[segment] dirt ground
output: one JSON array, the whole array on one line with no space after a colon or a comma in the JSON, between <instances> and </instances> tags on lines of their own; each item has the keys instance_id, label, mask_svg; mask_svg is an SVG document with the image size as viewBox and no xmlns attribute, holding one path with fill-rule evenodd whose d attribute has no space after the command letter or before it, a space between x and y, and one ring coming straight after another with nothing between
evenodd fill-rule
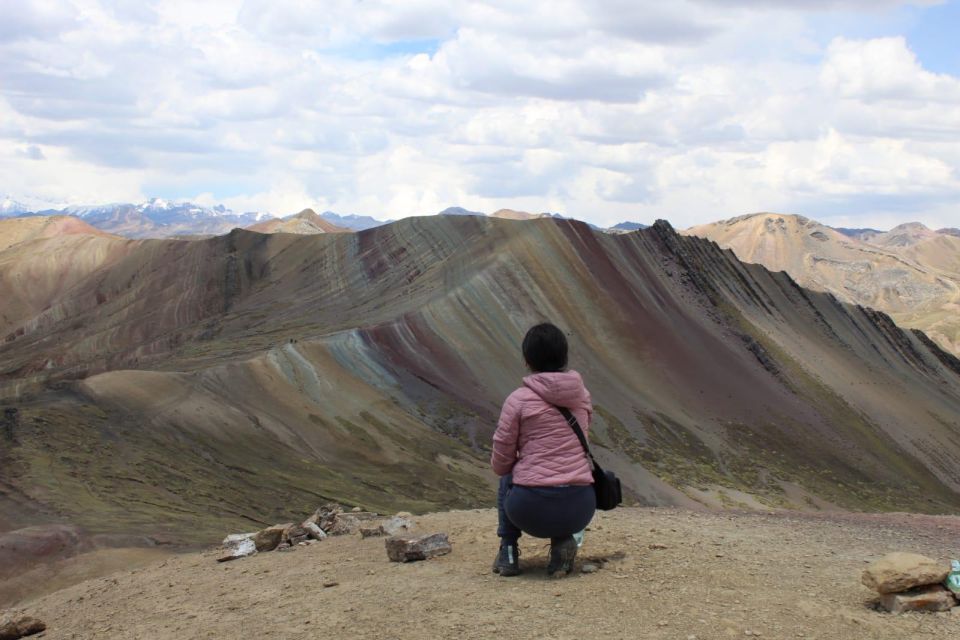
<instances>
[{"instance_id":1,"label":"dirt ground","mask_svg":"<svg viewBox=\"0 0 960 640\"><path fill-rule=\"evenodd\" d=\"M694 512L674 509L625 508L598 514L588 531L575 574L557 581L545 577L547 542L528 538L521 540L521 576L505 579L489 572L497 544L493 510L436 513L415 518L417 533L448 532L454 549L450 556L401 565L387 561L382 538L338 537L286 552L273 552L222 564L215 563L216 551L178 555L139 568L84 582L26 602L13 609L41 618L49 626L44 638L178 639L187 638L545 638L620 638L697 639L753 637L826 639L949 637L960 628L960 606L949 613L890 615L873 609L874 595L859 583L864 564L894 549L918 552L945 561L960 555L960 518L903 515ZM609 559L597 573L581 574L578 566L588 559Z\"/></svg>"}]
</instances>

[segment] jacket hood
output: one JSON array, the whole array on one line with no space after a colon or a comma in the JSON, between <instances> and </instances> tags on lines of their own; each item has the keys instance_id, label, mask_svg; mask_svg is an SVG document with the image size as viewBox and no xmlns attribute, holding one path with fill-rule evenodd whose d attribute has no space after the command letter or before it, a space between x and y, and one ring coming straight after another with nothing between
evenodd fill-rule
<instances>
[{"instance_id":1,"label":"jacket hood","mask_svg":"<svg viewBox=\"0 0 960 640\"><path fill-rule=\"evenodd\" d=\"M590 396L579 373L573 370L562 372L548 372L532 374L523 378L523 385L530 389L546 402L561 407L575 408L590 402Z\"/></svg>"}]
</instances>

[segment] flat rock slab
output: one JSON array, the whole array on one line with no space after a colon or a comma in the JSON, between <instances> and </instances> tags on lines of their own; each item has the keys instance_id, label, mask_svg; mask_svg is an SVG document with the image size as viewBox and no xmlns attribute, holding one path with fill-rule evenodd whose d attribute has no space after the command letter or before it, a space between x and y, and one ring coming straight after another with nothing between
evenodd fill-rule
<instances>
[{"instance_id":1,"label":"flat rock slab","mask_svg":"<svg viewBox=\"0 0 960 640\"><path fill-rule=\"evenodd\" d=\"M897 552L887 555L869 565L862 574L861 581L864 585L882 594L898 593L917 587L942 583L949 572L949 567L930 558L918 554Z\"/></svg>"},{"instance_id":2,"label":"flat rock slab","mask_svg":"<svg viewBox=\"0 0 960 640\"><path fill-rule=\"evenodd\" d=\"M217 558L217 562L225 562L253 555L257 553L256 544L252 538L245 538L237 540L233 540L224 544L224 550L222 555Z\"/></svg>"},{"instance_id":3,"label":"flat rock slab","mask_svg":"<svg viewBox=\"0 0 960 640\"><path fill-rule=\"evenodd\" d=\"M906 592L883 594L880 599L880 603L883 608L892 613L897 614L909 611L926 612L932 612L947 611L957 604L953 594L942 586L931 585L916 588Z\"/></svg>"},{"instance_id":4,"label":"flat rock slab","mask_svg":"<svg viewBox=\"0 0 960 640\"><path fill-rule=\"evenodd\" d=\"M0 617L0 640L17 640L20 638L40 633L46 630L46 625L41 621L32 617L23 617L15 619L7 617Z\"/></svg>"},{"instance_id":5,"label":"flat rock slab","mask_svg":"<svg viewBox=\"0 0 960 640\"><path fill-rule=\"evenodd\" d=\"M396 562L402 562L422 560L451 553L452 548L446 533L436 533L419 537L405 537L397 536L388 538L384 541L389 560Z\"/></svg>"}]
</instances>

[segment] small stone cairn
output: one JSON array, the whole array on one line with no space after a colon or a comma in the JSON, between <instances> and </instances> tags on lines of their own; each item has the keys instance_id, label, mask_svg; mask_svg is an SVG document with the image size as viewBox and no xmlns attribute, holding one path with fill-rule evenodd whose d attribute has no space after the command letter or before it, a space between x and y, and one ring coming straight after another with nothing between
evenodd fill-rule
<instances>
[{"instance_id":1,"label":"small stone cairn","mask_svg":"<svg viewBox=\"0 0 960 640\"><path fill-rule=\"evenodd\" d=\"M862 574L861 583L880 594L879 605L885 610L895 614L911 611L931 612L946 611L958 605L957 597L943 585L950 570L947 566L927 557L912 553L895 552L887 555L869 565Z\"/></svg>"},{"instance_id":2,"label":"small stone cairn","mask_svg":"<svg viewBox=\"0 0 960 640\"><path fill-rule=\"evenodd\" d=\"M225 562L269 551L292 551L299 547L319 542L330 536L360 534L363 538L374 537L388 537L388 542L393 537L407 534L412 528L411 514L404 512L388 517L356 507L348 511L340 504L329 503L322 506L300 524L292 523L277 524L255 532L228 535L222 542L222 553L217 558L217 562ZM426 554L440 555L437 551L443 545L431 544ZM446 540L446 534L439 534ZM406 555L417 555L412 552Z\"/></svg>"}]
</instances>

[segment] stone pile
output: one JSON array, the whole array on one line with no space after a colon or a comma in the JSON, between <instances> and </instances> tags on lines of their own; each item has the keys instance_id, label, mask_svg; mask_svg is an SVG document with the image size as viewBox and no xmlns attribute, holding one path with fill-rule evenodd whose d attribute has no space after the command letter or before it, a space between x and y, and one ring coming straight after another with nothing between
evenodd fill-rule
<instances>
[{"instance_id":1,"label":"stone pile","mask_svg":"<svg viewBox=\"0 0 960 640\"><path fill-rule=\"evenodd\" d=\"M879 604L885 610L897 614L909 611L947 611L958 604L956 596L942 584L950 571L948 567L919 554L897 552L889 554L869 565L864 571L861 578L862 583L880 594Z\"/></svg>"},{"instance_id":2,"label":"stone pile","mask_svg":"<svg viewBox=\"0 0 960 640\"><path fill-rule=\"evenodd\" d=\"M277 524L256 532L228 535L222 542L223 553L216 559L220 563L270 551L294 551L298 546L311 544L327 537L360 533L363 537L376 536L394 536L409 531L412 526L409 513L400 513L392 517L383 516L356 508L348 512L339 504L329 503L322 506L300 524L291 523Z\"/></svg>"}]
</instances>

